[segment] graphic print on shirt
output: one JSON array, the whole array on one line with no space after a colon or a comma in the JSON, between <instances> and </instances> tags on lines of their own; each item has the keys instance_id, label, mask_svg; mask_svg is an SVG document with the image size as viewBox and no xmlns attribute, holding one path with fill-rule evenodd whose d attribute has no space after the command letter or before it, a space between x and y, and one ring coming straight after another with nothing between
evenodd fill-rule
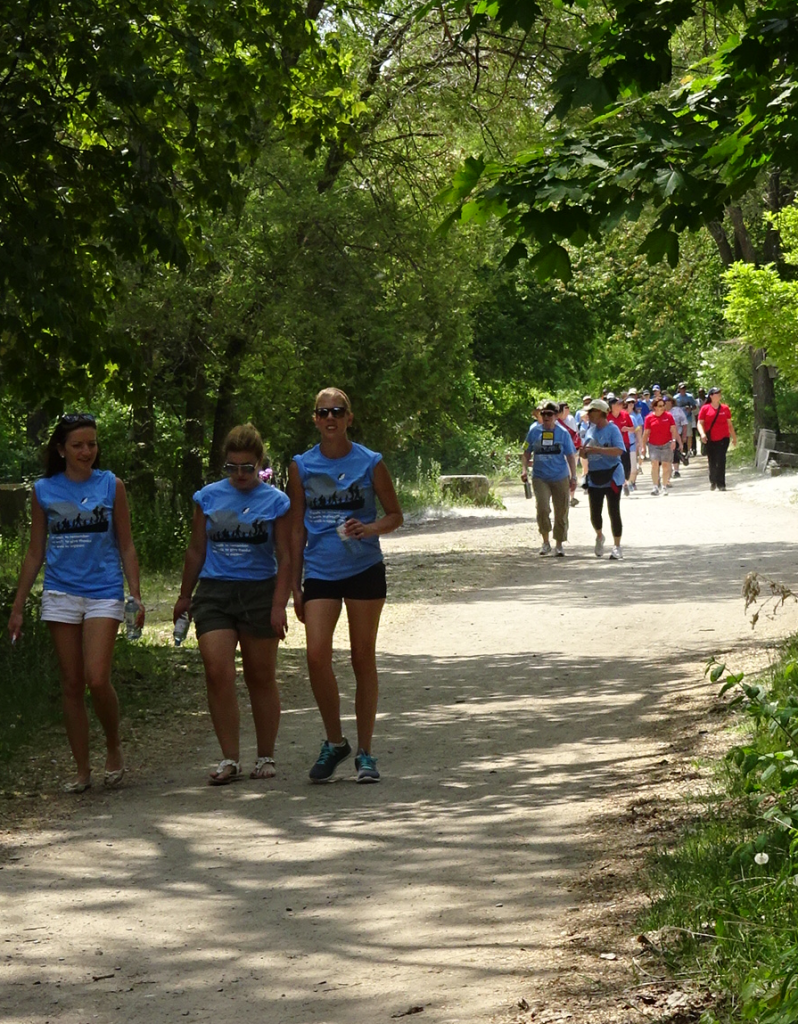
<instances>
[{"instance_id":1,"label":"graphic print on shirt","mask_svg":"<svg viewBox=\"0 0 798 1024\"><path fill-rule=\"evenodd\" d=\"M365 495L358 482L354 481L344 489L339 489L339 485L345 485L347 475L341 472L337 481L327 474L316 474L308 477L305 483L306 499L306 507L314 512L323 511L330 511L336 513L363 509L365 505Z\"/></svg>"},{"instance_id":2,"label":"graphic print on shirt","mask_svg":"<svg viewBox=\"0 0 798 1024\"><path fill-rule=\"evenodd\" d=\"M213 543L220 546L221 553L233 557L246 551L246 545L253 545L269 543L271 536L271 525L269 520L257 518L250 522L240 519L237 511L226 509L218 509L208 514L207 538ZM241 510L241 515L246 515L250 510L248 505Z\"/></svg>"},{"instance_id":3,"label":"graphic print on shirt","mask_svg":"<svg viewBox=\"0 0 798 1024\"><path fill-rule=\"evenodd\" d=\"M47 508L49 533L53 539L69 534L73 535L99 533L107 533L110 528L107 508L101 505L89 508L90 499L86 497L78 504L67 501L53 503ZM81 546L89 541L89 538L82 539L75 537L70 541L70 546Z\"/></svg>"},{"instance_id":4,"label":"graphic print on shirt","mask_svg":"<svg viewBox=\"0 0 798 1024\"><path fill-rule=\"evenodd\" d=\"M555 431L544 429L536 442L532 448L533 454L549 455L558 454L562 454L562 446L559 442L555 441Z\"/></svg>"}]
</instances>

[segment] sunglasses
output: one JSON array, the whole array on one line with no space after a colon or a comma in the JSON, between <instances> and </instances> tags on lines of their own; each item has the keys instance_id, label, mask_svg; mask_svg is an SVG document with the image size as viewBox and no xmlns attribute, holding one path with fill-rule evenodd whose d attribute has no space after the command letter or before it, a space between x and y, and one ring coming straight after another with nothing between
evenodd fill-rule
<instances>
[{"instance_id":1,"label":"sunglasses","mask_svg":"<svg viewBox=\"0 0 798 1024\"><path fill-rule=\"evenodd\" d=\"M255 472L256 468L254 464L247 463L241 464L228 462L224 464L224 470L226 474L233 475L239 473L251 474Z\"/></svg>"},{"instance_id":2,"label":"sunglasses","mask_svg":"<svg viewBox=\"0 0 798 1024\"><path fill-rule=\"evenodd\" d=\"M542 411L541 414L543 417L554 416L557 414L552 411L548 410L544 411Z\"/></svg>"},{"instance_id":3,"label":"sunglasses","mask_svg":"<svg viewBox=\"0 0 798 1024\"><path fill-rule=\"evenodd\" d=\"M95 417L92 414L84 412L85 413L75 413L63 415L60 419L60 424L64 425L68 425L80 422L85 422L92 425L96 425Z\"/></svg>"},{"instance_id":4,"label":"sunglasses","mask_svg":"<svg viewBox=\"0 0 798 1024\"><path fill-rule=\"evenodd\" d=\"M343 418L347 413L348 409L344 406L337 406L333 407L319 407L315 409L315 414L317 418L326 419L330 414L336 419Z\"/></svg>"}]
</instances>

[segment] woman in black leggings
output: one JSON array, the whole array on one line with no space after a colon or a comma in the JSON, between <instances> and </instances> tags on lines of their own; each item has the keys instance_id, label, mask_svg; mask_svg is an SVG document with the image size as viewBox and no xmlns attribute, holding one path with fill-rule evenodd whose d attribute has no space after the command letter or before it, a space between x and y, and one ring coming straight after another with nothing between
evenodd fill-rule
<instances>
[{"instance_id":1,"label":"woman in black leggings","mask_svg":"<svg viewBox=\"0 0 798 1024\"><path fill-rule=\"evenodd\" d=\"M620 501L624 479L622 456L625 451L625 445L620 431L616 425L608 422L609 405L601 399L594 399L588 407L589 424L580 454L588 459L589 469L587 480L591 522L596 532L595 555L602 558L605 541L603 531L603 506L606 499L613 537L613 546L609 558L613 560L621 560L623 556L621 548L622 526L620 511Z\"/></svg>"}]
</instances>

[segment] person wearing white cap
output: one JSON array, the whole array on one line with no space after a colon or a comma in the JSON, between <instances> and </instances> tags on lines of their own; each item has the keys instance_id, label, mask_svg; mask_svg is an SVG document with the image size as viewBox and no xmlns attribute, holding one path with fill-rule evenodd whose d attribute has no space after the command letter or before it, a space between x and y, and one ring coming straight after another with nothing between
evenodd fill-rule
<instances>
[{"instance_id":1,"label":"person wearing white cap","mask_svg":"<svg viewBox=\"0 0 798 1024\"><path fill-rule=\"evenodd\" d=\"M623 557L621 548L622 526L620 511L620 500L625 477L622 456L626 450L622 434L615 424L608 422L609 404L601 399L594 399L589 406L590 426L586 434L581 453L589 462L589 471L587 477L591 522L596 532L595 555L602 558L605 544L603 529L603 506L606 499L613 537L613 545L610 560L619 560Z\"/></svg>"}]
</instances>

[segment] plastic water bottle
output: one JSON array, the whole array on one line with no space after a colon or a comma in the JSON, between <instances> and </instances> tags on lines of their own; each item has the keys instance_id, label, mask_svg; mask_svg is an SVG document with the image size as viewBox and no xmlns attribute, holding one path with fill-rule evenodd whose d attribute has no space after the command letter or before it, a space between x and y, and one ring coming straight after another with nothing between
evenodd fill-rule
<instances>
[{"instance_id":1,"label":"plastic water bottle","mask_svg":"<svg viewBox=\"0 0 798 1024\"><path fill-rule=\"evenodd\" d=\"M531 484L528 479L527 481L524 481L524 493L526 499L531 499L533 493Z\"/></svg>"},{"instance_id":2,"label":"plastic water bottle","mask_svg":"<svg viewBox=\"0 0 798 1024\"><path fill-rule=\"evenodd\" d=\"M124 617L127 640L135 641L141 637L141 629L137 627L136 622L139 612L139 606L135 599L129 595L125 601L124 610Z\"/></svg>"},{"instance_id":3,"label":"plastic water bottle","mask_svg":"<svg viewBox=\"0 0 798 1024\"><path fill-rule=\"evenodd\" d=\"M188 613L184 612L176 621L174 625L173 635L175 646L179 647L186 638L189 628L190 622Z\"/></svg>"}]
</instances>

